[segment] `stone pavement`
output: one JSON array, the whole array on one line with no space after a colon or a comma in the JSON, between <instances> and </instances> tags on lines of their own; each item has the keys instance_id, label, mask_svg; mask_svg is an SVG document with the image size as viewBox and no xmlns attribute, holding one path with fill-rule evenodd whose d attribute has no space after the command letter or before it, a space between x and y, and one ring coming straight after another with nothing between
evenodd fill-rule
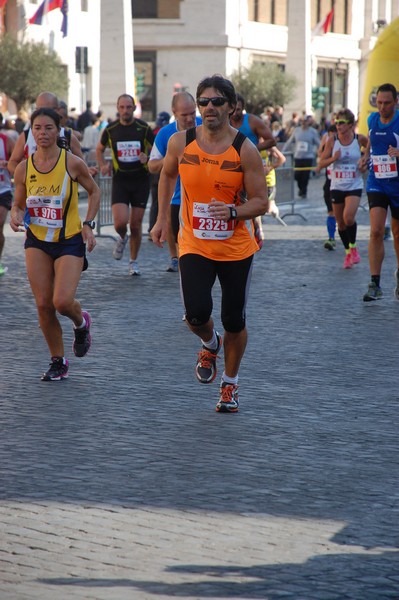
<instances>
[{"instance_id":1,"label":"stone pavement","mask_svg":"<svg viewBox=\"0 0 399 600\"><path fill-rule=\"evenodd\" d=\"M240 387L241 411L236 415L216 415L217 383L203 387L195 381L194 366L198 343L183 324L177 274L166 273L167 253L144 239L140 259L142 278L128 278L127 256L120 264L111 259L112 240L100 238L79 287L79 298L93 316L93 347L86 358L77 360L69 349L70 377L66 382L44 383L39 378L49 359L37 321L23 262L22 238L8 228L4 258L10 272L0 280L1 341L0 492L0 600L159 600L178 597L187 600L248 599L269 600L376 600L399 599L398 360L399 305L392 297L395 262L392 242L387 242L382 278L385 299L372 305L361 302L369 279L367 261L368 211L359 210L359 246L362 262L350 271L342 269L344 254L340 244L335 252L324 251L325 209L320 193L322 179L313 179L308 200L294 207L309 220L289 216L286 228L267 217L265 224L266 242L255 263L248 308L249 345L241 369ZM219 325L220 295L215 287L215 320ZM64 320L67 349L72 345L72 329Z\"/></svg>"}]
</instances>

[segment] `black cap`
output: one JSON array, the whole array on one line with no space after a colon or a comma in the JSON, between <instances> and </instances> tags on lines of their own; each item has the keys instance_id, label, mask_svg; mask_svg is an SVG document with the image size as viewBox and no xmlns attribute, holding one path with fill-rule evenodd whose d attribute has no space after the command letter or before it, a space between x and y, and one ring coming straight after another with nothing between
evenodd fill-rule
<instances>
[{"instance_id":1,"label":"black cap","mask_svg":"<svg viewBox=\"0 0 399 600\"><path fill-rule=\"evenodd\" d=\"M156 126L158 127L162 127L168 124L170 120L170 115L168 112L164 111L158 114L156 120Z\"/></svg>"}]
</instances>

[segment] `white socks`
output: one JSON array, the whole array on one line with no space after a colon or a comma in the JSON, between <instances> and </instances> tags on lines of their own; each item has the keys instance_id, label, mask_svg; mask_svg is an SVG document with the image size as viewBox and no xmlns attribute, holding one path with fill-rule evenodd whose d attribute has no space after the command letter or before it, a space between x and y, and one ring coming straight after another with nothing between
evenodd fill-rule
<instances>
[{"instance_id":1,"label":"white socks","mask_svg":"<svg viewBox=\"0 0 399 600\"><path fill-rule=\"evenodd\" d=\"M85 320L83 316L83 320L81 325L77 327L76 326L73 328L77 329L81 329L86 327L86 325L87 325Z\"/></svg>"},{"instance_id":2,"label":"white socks","mask_svg":"<svg viewBox=\"0 0 399 600\"><path fill-rule=\"evenodd\" d=\"M213 335L211 339L207 342L206 342L201 339L202 343L207 349L212 350L216 350L218 347L218 340L215 329L214 331L213 329Z\"/></svg>"},{"instance_id":3,"label":"white socks","mask_svg":"<svg viewBox=\"0 0 399 600\"><path fill-rule=\"evenodd\" d=\"M232 384L237 385L238 383L238 379L239 379L238 375L234 377L228 377L223 371L222 378L222 383L225 382L229 384Z\"/></svg>"}]
</instances>

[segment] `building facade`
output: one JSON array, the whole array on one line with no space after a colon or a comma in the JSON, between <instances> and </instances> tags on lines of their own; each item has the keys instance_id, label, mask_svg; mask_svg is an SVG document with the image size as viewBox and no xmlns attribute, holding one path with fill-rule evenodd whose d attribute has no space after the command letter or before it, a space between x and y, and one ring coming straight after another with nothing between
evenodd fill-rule
<instances>
[{"instance_id":1,"label":"building facade","mask_svg":"<svg viewBox=\"0 0 399 600\"><path fill-rule=\"evenodd\" d=\"M131 0L120 0L116 3L112 0L68 0L68 29L66 37L61 30L63 16L59 8L50 11L43 16L41 24L29 24L30 20L42 4L43 0L6 0L5 5L0 10L0 34L5 33L13 35L21 41L31 40L37 42L42 42L59 55L64 66L65 74L69 84L68 95L64 100L70 109L75 108L77 113L81 113L86 107L86 101L90 99L94 112L101 108L106 117L114 117L116 113L116 100L118 95L125 92L134 94L134 75ZM0 96L2 103L0 110L6 114L15 112L15 107L7 98ZM0 93L1 91L1 73L0 75Z\"/></svg>"},{"instance_id":2,"label":"building facade","mask_svg":"<svg viewBox=\"0 0 399 600\"><path fill-rule=\"evenodd\" d=\"M380 31L399 15L399 0L221 0L214 2L191 0L132 0L135 67L140 79L144 113L147 117L159 110L167 110L174 90L184 88L194 93L200 77L216 72L229 76L234 71L253 62L274 62L297 77L298 83L295 99L284 109L310 112L312 108L312 88L322 87L329 90L325 94L325 107L316 109L316 115L327 114L342 106L348 106L354 113L358 113L368 59ZM333 9L332 19L327 34L317 27Z\"/></svg>"},{"instance_id":3,"label":"building facade","mask_svg":"<svg viewBox=\"0 0 399 600\"><path fill-rule=\"evenodd\" d=\"M30 25L29 20L41 4L42 0L7 0L1 16L2 31L12 32L20 38L44 42L61 57L69 83L67 104L81 113L87 100L91 100L95 110L101 107L107 117L114 117L117 96L124 92L132 93L140 102L143 117L152 122L160 110L169 110L173 92L184 88L195 94L198 81L204 76L217 72L229 76L235 71L254 62L272 62L297 77L296 97L284 109L310 112L316 103L312 97L312 88L324 88L324 97L316 109L316 115L328 114L342 106L348 106L356 115L359 111L368 59L380 32L399 15L399 0L117 0L69 0L68 35L64 37L61 31L62 12L58 8L44 16L41 25ZM332 18L325 34L320 25L333 9ZM83 54L83 68L77 68L77 50Z\"/></svg>"},{"instance_id":4,"label":"building facade","mask_svg":"<svg viewBox=\"0 0 399 600\"><path fill-rule=\"evenodd\" d=\"M100 105L99 79L100 73L99 55L100 51L100 12L94 8L99 3L88 0L69 0L68 11L68 34L64 37L61 28L63 16L60 9L53 10L43 16L41 25L30 24L29 19L36 13L43 0L8 0L3 8L1 23L2 32L13 34L19 41L30 40L36 42L42 42L59 55L64 66L65 76L69 82L69 91L68 98L63 98L67 103L69 107L74 107L79 113L85 108L86 100L92 100L94 109ZM81 49L82 59L82 70L86 72L77 72L76 57L77 48ZM12 113L12 104L6 109Z\"/></svg>"}]
</instances>

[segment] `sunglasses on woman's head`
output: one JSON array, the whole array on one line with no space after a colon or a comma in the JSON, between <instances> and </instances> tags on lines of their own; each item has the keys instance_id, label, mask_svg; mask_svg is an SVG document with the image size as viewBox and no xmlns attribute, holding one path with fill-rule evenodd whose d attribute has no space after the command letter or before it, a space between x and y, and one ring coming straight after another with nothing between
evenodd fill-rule
<instances>
[{"instance_id":1,"label":"sunglasses on woman's head","mask_svg":"<svg viewBox=\"0 0 399 600\"><path fill-rule=\"evenodd\" d=\"M348 124L352 123L348 120L345 120L341 119L339 120L335 120L335 124L337 125L344 124Z\"/></svg>"},{"instance_id":2,"label":"sunglasses on woman's head","mask_svg":"<svg viewBox=\"0 0 399 600\"><path fill-rule=\"evenodd\" d=\"M208 106L208 105L210 101L213 106L215 106L219 107L224 105L224 104L229 101L224 97L223 97L217 96L219 97L214 97L210 98L202 97L198 98L197 101L198 106L204 107Z\"/></svg>"}]
</instances>

